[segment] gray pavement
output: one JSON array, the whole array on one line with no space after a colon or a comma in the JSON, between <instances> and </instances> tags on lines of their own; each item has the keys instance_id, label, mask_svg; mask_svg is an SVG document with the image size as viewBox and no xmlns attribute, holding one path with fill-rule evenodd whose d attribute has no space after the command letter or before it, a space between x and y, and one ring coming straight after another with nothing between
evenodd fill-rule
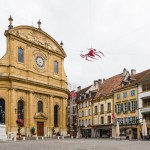
<instances>
[{"instance_id":1,"label":"gray pavement","mask_svg":"<svg viewBox=\"0 0 150 150\"><path fill-rule=\"evenodd\" d=\"M33 140L19 141L13 142L15 141L10 141L0 142L0 150L150 150L150 141L142 141L134 140L136 141L123 140L105 139L63 139L46 139L42 140Z\"/></svg>"}]
</instances>

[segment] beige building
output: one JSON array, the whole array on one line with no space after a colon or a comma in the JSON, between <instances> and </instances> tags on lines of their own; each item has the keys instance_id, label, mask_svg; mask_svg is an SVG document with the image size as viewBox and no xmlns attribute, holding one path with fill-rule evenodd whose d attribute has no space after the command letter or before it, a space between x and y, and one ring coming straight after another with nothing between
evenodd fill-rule
<instances>
[{"instance_id":1,"label":"beige building","mask_svg":"<svg viewBox=\"0 0 150 150\"><path fill-rule=\"evenodd\" d=\"M16 135L18 128L16 122L17 119L22 119L24 122L24 126L21 131L22 135L30 136L30 131L31 127L35 127L37 136L51 136L53 127L55 128L55 132L59 132L64 135L65 135L67 131L66 122L66 111L68 94L66 77L64 67L64 59L66 55L63 48L63 43L59 44L52 37L46 33L40 28L41 22L38 22L38 28L33 27L29 26L22 26L12 27L12 17L9 18L10 24L8 30L5 31L5 35L7 40L7 50L5 55L1 58L0 63L0 108L1 112L0 119L0 123L5 123L6 127L6 133L10 136Z\"/></svg>"},{"instance_id":2,"label":"beige building","mask_svg":"<svg viewBox=\"0 0 150 150\"><path fill-rule=\"evenodd\" d=\"M138 101L139 111L138 109L139 113L138 111L139 119L139 124L140 132L142 132L142 129L144 118L146 123L147 129L147 136L143 137L145 138L149 138L150 140L150 69L148 70L146 70L144 74L144 76L140 82L138 82Z\"/></svg>"},{"instance_id":3,"label":"beige building","mask_svg":"<svg viewBox=\"0 0 150 150\"><path fill-rule=\"evenodd\" d=\"M91 137L92 135L92 119L93 121L92 114L92 106L91 102L96 93L98 88L97 84L95 84L96 82L94 81L94 84L85 88L81 89L81 87L78 87L77 95L77 99L76 102L77 100L78 115L77 120L78 118L78 130L82 135L82 137Z\"/></svg>"},{"instance_id":4,"label":"beige building","mask_svg":"<svg viewBox=\"0 0 150 150\"><path fill-rule=\"evenodd\" d=\"M99 80L97 82L99 89L99 90L96 95L92 101L93 113L93 136L96 137L114 137L115 133L114 124L114 120L112 116L114 115L114 106L113 108L114 102L114 95L113 93L114 89L118 88L124 80L129 75L125 68L123 71L123 72L107 79Z\"/></svg>"},{"instance_id":5,"label":"beige building","mask_svg":"<svg viewBox=\"0 0 150 150\"><path fill-rule=\"evenodd\" d=\"M147 71L149 70L138 73L135 72L137 71L132 69L131 72L131 74L128 79L123 82L120 88L116 89L114 92L114 98L115 116L115 120L118 121L119 121L120 129L120 136L124 136L127 138L137 139L141 138L140 132L141 130L140 126L139 121L141 122L142 117L139 118L139 110L140 110L138 98L140 96L138 92L138 85L137 83L141 82L141 80L145 77L146 73L150 73Z\"/></svg>"}]
</instances>

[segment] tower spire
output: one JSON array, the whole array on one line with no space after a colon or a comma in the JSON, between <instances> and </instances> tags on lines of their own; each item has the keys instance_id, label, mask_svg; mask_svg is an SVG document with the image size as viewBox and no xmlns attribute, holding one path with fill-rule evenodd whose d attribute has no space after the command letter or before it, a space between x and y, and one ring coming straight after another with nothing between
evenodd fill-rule
<instances>
[{"instance_id":1,"label":"tower spire","mask_svg":"<svg viewBox=\"0 0 150 150\"><path fill-rule=\"evenodd\" d=\"M12 29L13 27L12 23L13 21L12 16L11 18L11 14L9 18L8 21L9 19L9 24L8 29Z\"/></svg>"},{"instance_id":2,"label":"tower spire","mask_svg":"<svg viewBox=\"0 0 150 150\"><path fill-rule=\"evenodd\" d=\"M38 24L38 27L41 31L41 21L40 20L36 23Z\"/></svg>"}]
</instances>

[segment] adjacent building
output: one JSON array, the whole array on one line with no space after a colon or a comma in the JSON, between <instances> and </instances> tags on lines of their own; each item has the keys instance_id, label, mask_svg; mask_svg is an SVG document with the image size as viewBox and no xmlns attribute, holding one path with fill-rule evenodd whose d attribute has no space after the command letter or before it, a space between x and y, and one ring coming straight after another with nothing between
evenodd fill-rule
<instances>
[{"instance_id":1,"label":"adjacent building","mask_svg":"<svg viewBox=\"0 0 150 150\"><path fill-rule=\"evenodd\" d=\"M139 103L138 99L139 95L138 89L138 85L137 83L141 81L147 71L139 72L141 73L136 73L136 70L131 70L131 74L122 84L118 89L114 90L114 98L115 116L115 121L119 121L120 128L120 132L121 136L126 136L126 138L130 138L134 139L141 138L140 136L139 119Z\"/></svg>"},{"instance_id":2,"label":"adjacent building","mask_svg":"<svg viewBox=\"0 0 150 150\"><path fill-rule=\"evenodd\" d=\"M140 82L138 82L138 99L139 113L138 111L139 117L138 116L139 122L139 129L141 133L143 121L144 118L146 120L147 130L148 137L150 137L150 70L146 70L143 77L142 78Z\"/></svg>"},{"instance_id":3,"label":"adjacent building","mask_svg":"<svg viewBox=\"0 0 150 150\"><path fill-rule=\"evenodd\" d=\"M96 137L115 137L114 120L112 117L114 114L114 90L119 87L122 83L129 75L125 68L122 73L119 74L114 76L107 79L99 80L97 82L99 89L95 97L92 101L93 111L93 136Z\"/></svg>"},{"instance_id":4,"label":"adjacent building","mask_svg":"<svg viewBox=\"0 0 150 150\"><path fill-rule=\"evenodd\" d=\"M92 135L92 110L93 112L92 108L92 104L91 102L93 98L94 98L96 93L98 89L98 87L95 83L95 82L94 80L94 84L83 89L82 90L80 86L79 85L77 92L77 99L78 115L78 131L82 136L83 137L91 137Z\"/></svg>"},{"instance_id":5,"label":"adjacent building","mask_svg":"<svg viewBox=\"0 0 150 150\"><path fill-rule=\"evenodd\" d=\"M150 112L149 105L150 91L149 87L150 83L150 69L136 74L136 70L132 69L130 74L125 68L123 72L110 78L101 80L95 80L93 85L90 86L83 89L78 88L77 95L77 100L78 118L77 116L78 124L78 129L83 137L89 136L94 137L110 137L117 138L116 129L116 124L118 120L120 128L120 133L119 138L133 139L137 139L141 138L141 130L143 122L143 119L145 119L147 124L148 132L148 137L150 132Z\"/></svg>"},{"instance_id":6,"label":"adjacent building","mask_svg":"<svg viewBox=\"0 0 150 150\"><path fill-rule=\"evenodd\" d=\"M67 106L68 112L68 124L67 122L68 126L68 134L70 134L72 136L76 137L77 135L77 128L78 130L77 125L77 108L76 95L76 91L71 91L69 95L68 102L68 108Z\"/></svg>"}]
</instances>

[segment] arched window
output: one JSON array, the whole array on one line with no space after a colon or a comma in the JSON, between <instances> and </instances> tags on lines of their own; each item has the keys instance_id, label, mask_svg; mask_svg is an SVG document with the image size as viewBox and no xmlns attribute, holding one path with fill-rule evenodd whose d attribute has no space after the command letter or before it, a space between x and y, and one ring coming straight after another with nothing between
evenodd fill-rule
<instances>
[{"instance_id":1,"label":"arched window","mask_svg":"<svg viewBox=\"0 0 150 150\"><path fill-rule=\"evenodd\" d=\"M17 113L18 119L20 119L24 120L24 105L22 100L19 100L18 103L18 112Z\"/></svg>"},{"instance_id":2,"label":"arched window","mask_svg":"<svg viewBox=\"0 0 150 150\"><path fill-rule=\"evenodd\" d=\"M42 101L38 101L38 112L43 112L43 102Z\"/></svg>"},{"instance_id":3,"label":"arched window","mask_svg":"<svg viewBox=\"0 0 150 150\"><path fill-rule=\"evenodd\" d=\"M22 48L18 48L18 62L19 62L23 63L24 61L24 52Z\"/></svg>"},{"instance_id":4,"label":"arched window","mask_svg":"<svg viewBox=\"0 0 150 150\"><path fill-rule=\"evenodd\" d=\"M57 74L58 74L58 62L56 61L54 61L54 73Z\"/></svg>"},{"instance_id":5,"label":"arched window","mask_svg":"<svg viewBox=\"0 0 150 150\"><path fill-rule=\"evenodd\" d=\"M55 105L54 108L54 126L57 127L58 127L58 105Z\"/></svg>"},{"instance_id":6,"label":"arched window","mask_svg":"<svg viewBox=\"0 0 150 150\"><path fill-rule=\"evenodd\" d=\"M5 122L5 101L2 99L0 99L0 125L1 123L4 124Z\"/></svg>"}]
</instances>

